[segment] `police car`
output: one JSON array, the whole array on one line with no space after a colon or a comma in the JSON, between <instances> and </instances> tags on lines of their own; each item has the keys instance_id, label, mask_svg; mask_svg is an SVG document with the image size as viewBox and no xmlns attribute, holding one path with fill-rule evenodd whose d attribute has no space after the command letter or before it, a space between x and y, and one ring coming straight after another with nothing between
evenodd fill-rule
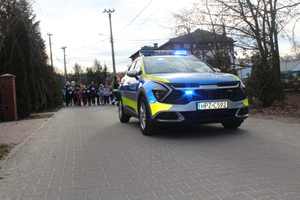
<instances>
[{"instance_id":1,"label":"police car","mask_svg":"<svg viewBox=\"0 0 300 200\"><path fill-rule=\"evenodd\" d=\"M244 84L234 75L225 73L221 73L204 62L195 57L186 55L186 51L170 51L142 50L139 57L133 61L126 74L121 81L119 89L119 105L118 112L120 121L127 124L132 116L138 118L141 131L145 135L150 135L155 133L156 128L162 125L169 125L190 123L195 124L220 123L226 128L238 128L248 116L248 100L246 96Z\"/></svg>"}]
</instances>

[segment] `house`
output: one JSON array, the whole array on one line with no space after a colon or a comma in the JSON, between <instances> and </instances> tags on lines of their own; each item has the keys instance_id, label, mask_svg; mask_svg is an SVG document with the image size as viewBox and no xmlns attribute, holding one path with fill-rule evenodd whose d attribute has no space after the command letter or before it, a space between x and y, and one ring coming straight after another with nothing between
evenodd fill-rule
<instances>
[{"instance_id":1,"label":"house","mask_svg":"<svg viewBox=\"0 0 300 200\"><path fill-rule=\"evenodd\" d=\"M158 47L156 42L153 47L149 46L145 46L136 52L129 57L133 60L139 56L140 50L186 50L190 53L200 58L201 60L208 61L217 51L222 52L226 52L230 56L232 64L234 61L234 43L235 41L231 38L226 36L226 33L221 34L215 34L211 32L204 30L197 29L193 32L173 38L169 39L169 41L162 45Z\"/></svg>"},{"instance_id":2,"label":"house","mask_svg":"<svg viewBox=\"0 0 300 200\"><path fill-rule=\"evenodd\" d=\"M284 74L288 74L288 73L292 74L296 73L299 74L300 72L300 60L289 61L281 60L280 63L281 72Z\"/></svg>"},{"instance_id":3,"label":"house","mask_svg":"<svg viewBox=\"0 0 300 200\"><path fill-rule=\"evenodd\" d=\"M209 61L217 51L222 52L226 52L230 56L232 64L234 61L234 43L235 41L231 38L226 36L226 32L221 35L204 30L198 29L193 32L184 35L169 39L169 41L159 47L158 50L179 50L183 49L205 61Z\"/></svg>"}]
</instances>

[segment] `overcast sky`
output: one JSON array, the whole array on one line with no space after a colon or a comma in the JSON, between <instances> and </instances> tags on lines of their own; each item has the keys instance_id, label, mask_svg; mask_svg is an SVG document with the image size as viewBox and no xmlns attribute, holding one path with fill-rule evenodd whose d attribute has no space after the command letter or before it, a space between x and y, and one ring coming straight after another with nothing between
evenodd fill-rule
<instances>
[{"instance_id":1,"label":"overcast sky","mask_svg":"<svg viewBox=\"0 0 300 200\"><path fill-rule=\"evenodd\" d=\"M168 39L174 37L171 30L165 27L170 26L169 20L173 11L179 10L184 7L190 7L192 2L197 0L83 0L37 0L34 6L34 11L37 16L37 20L41 21L40 28L41 26L42 36L46 42L48 55L50 55L49 50L49 38L47 33L53 34L51 38L52 46L53 60L54 66L63 71L63 63L64 59L61 47L66 46L66 53L67 69L69 73L76 62L84 68L92 66L95 59L106 65L112 73L112 65L111 46L109 37L110 33L108 13L103 13L104 9L115 9L115 13L111 13L116 66L116 71L125 71L127 67L132 61L128 57L144 46L153 46L153 43L158 43L159 46L168 41ZM282 41L280 48L281 50L281 55L288 52L290 47L287 43Z\"/></svg>"}]
</instances>

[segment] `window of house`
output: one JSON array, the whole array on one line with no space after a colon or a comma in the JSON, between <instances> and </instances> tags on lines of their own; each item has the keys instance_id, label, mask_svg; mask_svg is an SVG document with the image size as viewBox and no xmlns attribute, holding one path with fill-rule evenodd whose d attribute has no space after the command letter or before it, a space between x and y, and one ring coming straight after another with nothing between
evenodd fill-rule
<instances>
[{"instance_id":1,"label":"window of house","mask_svg":"<svg viewBox=\"0 0 300 200\"><path fill-rule=\"evenodd\" d=\"M174 44L174 49L181 49L180 44Z\"/></svg>"},{"instance_id":2,"label":"window of house","mask_svg":"<svg viewBox=\"0 0 300 200\"><path fill-rule=\"evenodd\" d=\"M184 44L184 49L190 49L190 44Z\"/></svg>"}]
</instances>

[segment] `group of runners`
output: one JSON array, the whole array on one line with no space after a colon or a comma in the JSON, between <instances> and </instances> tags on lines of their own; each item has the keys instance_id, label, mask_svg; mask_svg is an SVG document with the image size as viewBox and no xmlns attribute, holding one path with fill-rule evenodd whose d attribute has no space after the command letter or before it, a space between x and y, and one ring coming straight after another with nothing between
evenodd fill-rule
<instances>
[{"instance_id":1,"label":"group of runners","mask_svg":"<svg viewBox=\"0 0 300 200\"><path fill-rule=\"evenodd\" d=\"M91 84L86 86L87 85L81 85L77 82L72 81L72 83L67 82L67 83L62 92L62 97L65 102L65 106L69 107L72 106L89 106L110 105L114 105L118 103L117 95L118 83L117 77L114 77L114 82L113 80L112 85L106 85L100 84L99 87L95 86L93 81L91 81Z\"/></svg>"}]
</instances>

